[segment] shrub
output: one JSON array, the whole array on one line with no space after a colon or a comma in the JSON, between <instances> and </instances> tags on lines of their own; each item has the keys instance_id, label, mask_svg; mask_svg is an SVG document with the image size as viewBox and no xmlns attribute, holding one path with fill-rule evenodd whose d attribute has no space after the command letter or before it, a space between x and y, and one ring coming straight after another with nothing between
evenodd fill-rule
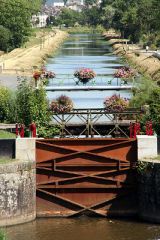
<instances>
[{"instance_id":1,"label":"shrub","mask_svg":"<svg viewBox=\"0 0 160 240\"><path fill-rule=\"evenodd\" d=\"M57 128L54 127L50 128L51 114L49 107L49 102L47 98L45 89L41 87L38 89L33 88L27 81L26 79L21 79L16 95L16 110L17 114L16 115L16 122L22 123L27 127L33 122L37 125L38 135L41 137L53 137L56 132L57 132Z\"/></svg>"},{"instance_id":2,"label":"shrub","mask_svg":"<svg viewBox=\"0 0 160 240\"><path fill-rule=\"evenodd\" d=\"M4 87L0 87L0 122L2 122L13 121L11 120L15 117L13 115L15 114L14 109L15 111L14 106L14 98L11 91L8 89Z\"/></svg>"}]
</instances>

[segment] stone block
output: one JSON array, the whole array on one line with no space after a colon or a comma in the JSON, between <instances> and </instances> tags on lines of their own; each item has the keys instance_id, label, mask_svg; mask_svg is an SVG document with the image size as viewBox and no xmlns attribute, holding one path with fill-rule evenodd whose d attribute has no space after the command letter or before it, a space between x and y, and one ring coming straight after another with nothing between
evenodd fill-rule
<instances>
[{"instance_id":1,"label":"stone block","mask_svg":"<svg viewBox=\"0 0 160 240\"><path fill-rule=\"evenodd\" d=\"M26 162L19 161L15 161L11 163L4 164L0 164L0 226L6 226L10 225L23 223L31 221L36 218L36 178L35 163L26 161Z\"/></svg>"},{"instance_id":2,"label":"stone block","mask_svg":"<svg viewBox=\"0 0 160 240\"><path fill-rule=\"evenodd\" d=\"M155 136L139 135L137 137L137 146L138 156L138 160L140 161L144 159L149 159L158 157L157 156L157 137Z\"/></svg>"},{"instance_id":3,"label":"stone block","mask_svg":"<svg viewBox=\"0 0 160 240\"><path fill-rule=\"evenodd\" d=\"M22 160L35 161L36 161L36 138L17 138L16 141L16 159Z\"/></svg>"}]
</instances>

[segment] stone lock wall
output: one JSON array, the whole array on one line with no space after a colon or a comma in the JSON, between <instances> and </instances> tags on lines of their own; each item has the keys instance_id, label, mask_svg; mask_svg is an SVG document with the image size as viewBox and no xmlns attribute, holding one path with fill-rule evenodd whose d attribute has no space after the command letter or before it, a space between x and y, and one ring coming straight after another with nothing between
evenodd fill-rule
<instances>
[{"instance_id":1,"label":"stone lock wall","mask_svg":"<svg viewBox=\"0 0 160 240\"><path fill-rule=\"evenodd\" d=\"M138 159L139 163L138 192L137 192L139 200L138 212L138 216L142 219L146 221L148 221L156 223L160 223L160 161L156 160L155 160L157 156L158 151L157 138L156 136L145 136L141 135L143 136L137 136L137 141Z\"/></svg>"},{"instance_id":2,"label":"stone lock wall","mask_svg":"<svg viewBox=\"0 0 160 240\"><path fill-rule=\"evenodd\" d=\"M0 165L0 226L14 225L15 224L23 223L34 220L36 217L36 167L35 169L36 162L36 139L32 138L19 138L13 141L10 141L11 151L9 151L10 147L4 141L5 147L5 157L11 159L6 163ZM155 222L160 222L160 166L159 162L151 160L157 156L157 138L153 136L137 136L137 145L138 161L143 161L146 163L151 163L150 168L140 176L139 187L139 192L136 193L139 195L139 208L138 213L139 217L145 220ZM3 155L3 150L4 148L3 143L0 139L0 157L4 156ZM15 160L12 159L13 153L15 153Z\"/></svg>"},{"instance_id":3,"label":"stone lock wall","mask_svg":"<svg viewBox=\"0 0 160 240\"><path fill-rule=\"evenodd\" d=\"M16 159L7 160L7 163L0 164L0 226L4 226L16 224L23 223L36 219L36 173L35 164L36 166L35 159L35 139L27 139L16 139L16 149L15 153Z\"/></svg>"},{"instance_id":4,"label":"stone lock wall","mask_svg":"<svg viewBox=\"0 0 160 240\"><path fill-rule=\"evenodd\" d=\"M146 221L148 221L156 223L160 223L160 164L158 161L148 160L147 162L145 161L146 166L142 172L139 177L139 188L138 192L139 200L139 208L138 213L140 218Z\"/></svg>"}]
</instances>

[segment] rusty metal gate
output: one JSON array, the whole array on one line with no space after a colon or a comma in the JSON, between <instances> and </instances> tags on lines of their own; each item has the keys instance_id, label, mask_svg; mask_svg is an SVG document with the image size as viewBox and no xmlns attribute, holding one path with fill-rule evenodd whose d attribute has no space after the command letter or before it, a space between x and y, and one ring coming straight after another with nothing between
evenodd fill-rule
<instances>
[{"instance_id":1,"label":"rusty metal gate","mask_svg":"<svg viewBox=\"0 0 160 240\"><path fill-rule=\"evenodd\" d=\"M59 139L37 140L36 144L37 158L37 216L63 216L67 217L83 215L108 216L126 216L135 214L137 205L136 196L136 179L135 166L137 158L137 144L135 139L118 139L109 139L105 138L101 139Z\"/></svg>"}]
</instances>

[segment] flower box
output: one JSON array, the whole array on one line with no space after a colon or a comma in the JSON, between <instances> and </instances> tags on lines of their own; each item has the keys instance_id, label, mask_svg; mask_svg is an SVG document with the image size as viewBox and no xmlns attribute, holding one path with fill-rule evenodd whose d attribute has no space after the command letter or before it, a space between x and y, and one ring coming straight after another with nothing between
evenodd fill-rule
<instances>
[{"instance_id":1,"label":"flower box","mask_svg":"<svg viewBox=\"0 0 160 240\"><path fill-rule=\"evenodd\" d=\"M134 77L136 73L135 74L135 70L130 68L130 67L125 66L120 68L114 73L114 77L119 78L128 79Z\"/></svg>"},{"instance_id":2,"label":"flower box","mask_svg":"<svg viewBox=\"0 0 160 240\"><path fill-rule=\"evenodd\" d=\"M73 103L71 99L68 96L62 95L60 96L51 102L51 106L50 107L53 112L58 114L62 114L70 112L73 108Z\"/></svg>"},{"instance_id":3,"label":"flower box","mask_svg":"<svg viewBox=\"0 0 160 240\"><path fill-rule=\"evenodd\" d=\"M52 78L55 78L56 77L55 73L51 71L47 71L46 68L42 67L40 70L36 70L33 74L33 77L35 81L35 85L37 86L37 81L41 80L44 85L47 85L48 83L47 79L48 80Z\"/></svg>"},{"instance_id":4,"label":"flower box","mask_svg":"<svg viewBox=\"0 0 160 240\"><path fill-rule=\"evenodd\" d=\"M121 112L125 110L129 105L129 100L126 98L121 97L118 95L115 94L110 97L107 97L104 101L104 107L106 111L111 112Z\"/></svg>"},{"instance_id":5,"label":"flower box","mask_svg":"<svg viewBox=\"0 0 160 240\"><path fill-rule=\"evenodd\" d=\"M92 69L86 68L82 68L78 70L77 69L74 73L74 76L79 79L79 81L83 83L84 84L86 84L89 80L93 79L96 75L94 71Z\"/></svg>"}]
</instances>

